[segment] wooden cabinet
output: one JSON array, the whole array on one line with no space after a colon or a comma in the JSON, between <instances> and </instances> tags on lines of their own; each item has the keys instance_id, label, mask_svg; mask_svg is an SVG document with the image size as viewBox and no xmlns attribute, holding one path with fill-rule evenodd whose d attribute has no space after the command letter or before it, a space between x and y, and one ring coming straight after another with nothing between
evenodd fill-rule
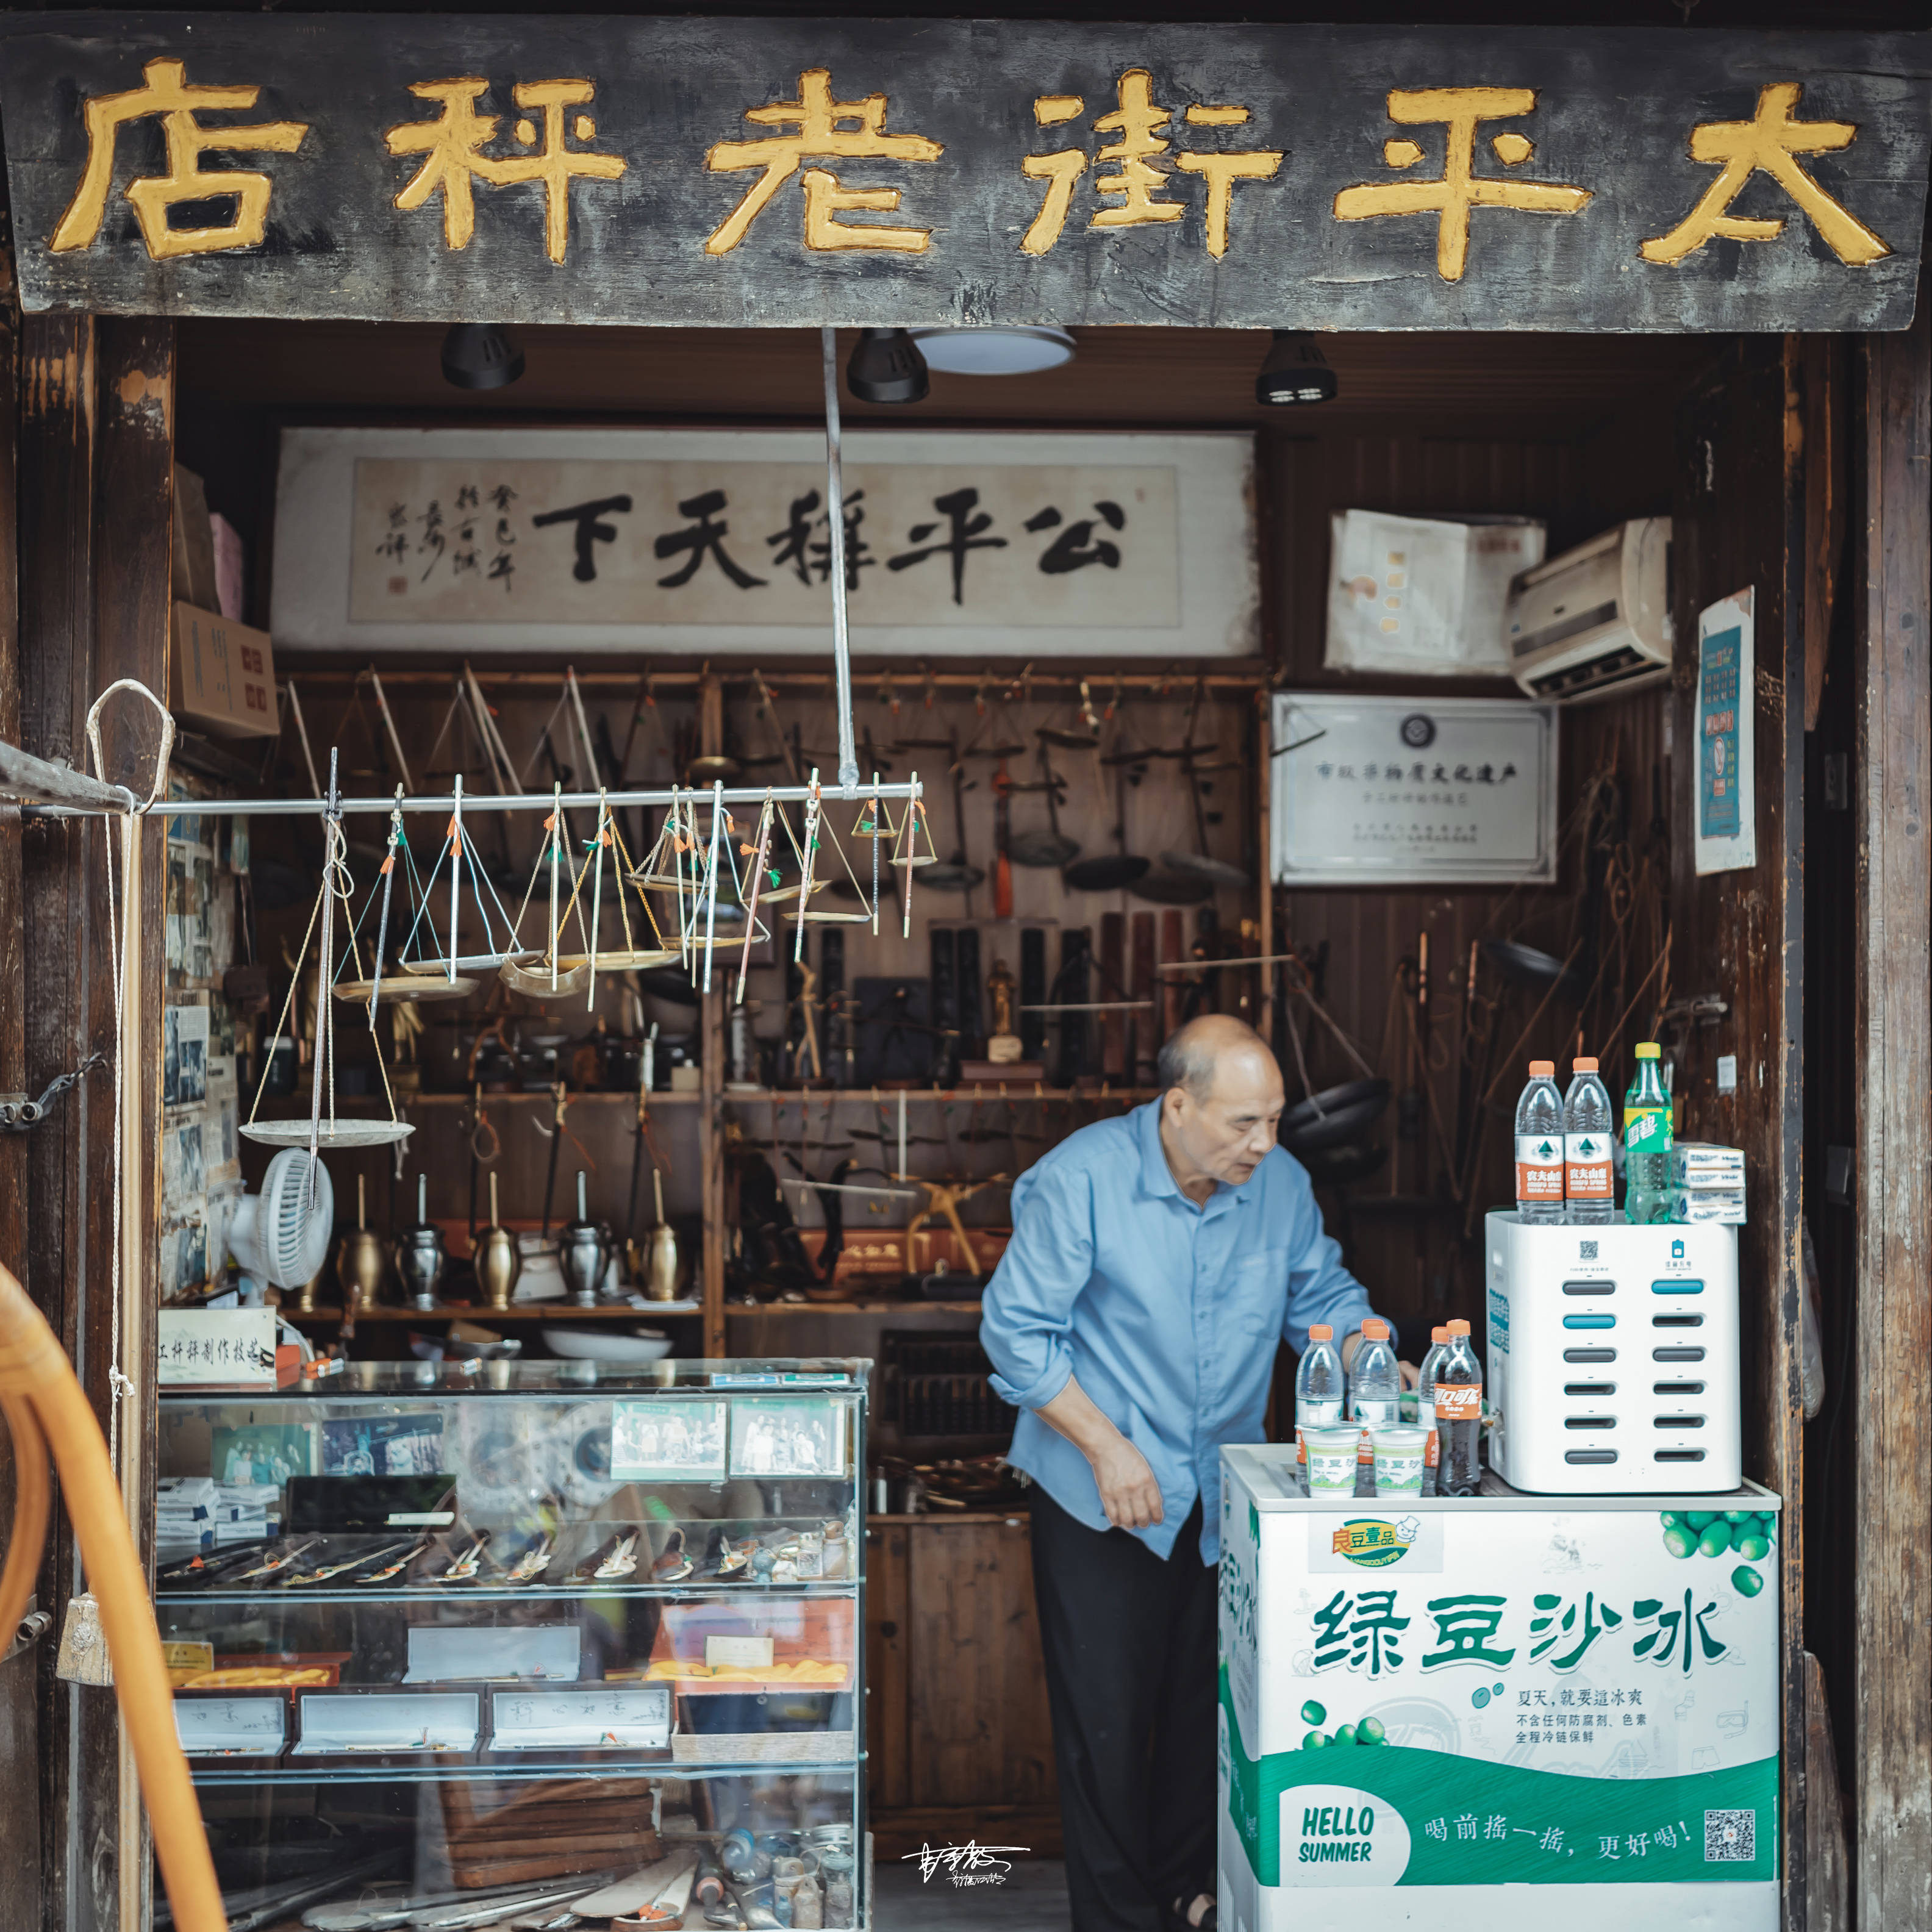
<instances>
[{"instance_id":1,"label":"wooden cabinet","mask_svg":"<svg viewBox=\"0 0 1932 1932\"><path fill-rule=\"evenodd\" d=\"M1058 1856L1059 1825L1050 1718L1033 1597L1029 1526L1024 1516L988 1515L874 1518L869 1532L866 1653L869 1675L867 1720L872 1823L881 1858L968 1836L1024 1846L1040 1856Z\"/></svg>"}]
</instances>

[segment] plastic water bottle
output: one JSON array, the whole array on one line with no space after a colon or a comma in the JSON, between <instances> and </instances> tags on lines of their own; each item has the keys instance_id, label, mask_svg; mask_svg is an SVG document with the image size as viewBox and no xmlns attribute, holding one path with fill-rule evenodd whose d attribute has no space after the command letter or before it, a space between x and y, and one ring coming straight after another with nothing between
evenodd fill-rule
<instances>
[{"instance_id":1,"label":"plastic water bottle","mask_svg":"<svg viewBox=\"0 0 1932 1932\"><path fill-rule=\"evenodd\" d=\"M1518 1218L1524 1222L1561 1223L1565 1215L1564 1102L1555 1083L1553 1061L1534 1060L1529 1064L1530 1078L1519 1100L1515 1124L1516 1199Z\"/></svg>"},{"instance_id":2,"label":"plastic water bottle","mask_svg":"<svg viewBox=\"0 0 1932 1932\"><path fill-rule=\"evenodd\" d=\"M1433 1492L1439 1460L1439 1448L1434 1406L1434 1384L1437 1370L1446 1352L1450 1334L1444 1325L1432 1328L1432 1345L1419 1368L1418 1395L1418 1423L1430 1433L1425 1449L1424 1493Z\"/></svg>"},{"instance_id":3,"label":"plastic water bottle","mask_svg":"<svg viewBox=\"0 0 1932 1932\"><path fill-rule=\"evenodd\" d=\"M1607 1224L1615 1217L1612 1108L1608 1094L1598 1074L1598 1063L1594 1058L1578 1058L1573 1061L1573 1078L1564 1100L1566 1220L1574 1225Z\"/></svg>"},{"instance_id":4,"label":"plastic water bottle","mask_svg":"<svg viewBox=\"0 0 1932 1932\"><path fill-rule=\"evenodd\" d=\"M1295 1384L1298 1462L1306 1463L1306 1450L1303 1433L1306 1428L1330 1426L1342 1420L1346 1381L1340 1355L1334 1345L1333 1327L1324 1324L1310 1326L1309 1347L1300 1359Z\"/></svg>"},{"instance_id":5,"label":"plastic water bottle","mask_svg":"<svg viewBox=\"0 0 1932 1932\"><path fill-rule=\"evenodd\" d=\"M1627 1187L1624 1219L1634 1225L1661 1222L1669 1220L1673 1190L1672 1174L1673 1136L1671 1100L1661 1082L1659 1046L1646 1042L1635 1047L1636 1072L1624 1101L1623 1129Z\"/></svg>"},{"instance_id":6,"label":"plastic water bottle","mask_svg":"<svg viewBox=\"0 0 1932 1932\"><path fill-rule=\"evenodd\" d=\"M1474 1496L1480 1484L1479 1444L1481 1426L1482 1370L1471 1342L1469 1322L1460 1319L1448 1324L1449 1340L1447 1352L1438 1367L1433 1389L1436 1424L1441 1442L1441 1460L1438 1478L1438 1493L1454 1496Z\"/></svg>"},{"instance_id":7,"label":"plastic water bottle","mask_svg":"<svg viewBox=\"0 0 1932 1932\"><path fill-rule=\"evenodd\" d=\"M1348 1386L1351 1419L1366 1428L1400 1422L1401 1371L1390 1341L1386 1322L1371 1317L1362 1323L1362 1340L1356 1354Z\"/></svg>"}]
</instances>

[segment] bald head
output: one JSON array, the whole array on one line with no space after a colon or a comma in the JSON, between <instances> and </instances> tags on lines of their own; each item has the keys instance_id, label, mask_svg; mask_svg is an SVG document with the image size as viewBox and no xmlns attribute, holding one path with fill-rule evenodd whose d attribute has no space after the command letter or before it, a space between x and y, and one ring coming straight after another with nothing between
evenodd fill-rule
<instances>
[{"instance_id":1,"label":"bald head","mask_svg":"<svg viewBox=\"0 0 1932 1932\"><path fill-rule=\"evenodd\" d=\"M1198 1201L1212 1192L1215 1183L1237 1187L1245 1183L1275 1145L1285 1096L1279 1067L1270 1050L1251 1027L1228 1016L1206 1015L1186 1024L1166 1041L1158 1058L1161 1138L1170 1167L1184 1190Z\"/></svg>"},{"instance_id":2,"label":"bald head","mask_svg":"<svg viewBox=\"0 0 1932 1932\"><path fill-rule=\"evenodd\" d=\"M1210 1100L1223 1072L1233 1078L1252 1074L1280 1084L1279 1067L1270 1050L1252 1028L1231 1016L1207 1013L1186 1024L1170 1036L1161 1048L1157 1059L1157 1074L1161 1091L1181 1087L1198 1102Z\"/></svg>"}]
</instances>

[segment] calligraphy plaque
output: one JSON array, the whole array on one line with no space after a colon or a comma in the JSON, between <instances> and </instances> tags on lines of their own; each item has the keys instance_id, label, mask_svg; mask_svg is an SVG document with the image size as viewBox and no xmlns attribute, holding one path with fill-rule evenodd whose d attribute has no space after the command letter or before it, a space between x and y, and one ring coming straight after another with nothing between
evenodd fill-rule
<instances>
[{"instance_id":1,"label":"calligraphy plaque","mask_svg":"<svg viewBox=\"0 0 1932 1932\"><path fill-rule=\"evenodd\" d=\"M830 520L822 436L808 432L506 429L467 430L295 429L284 433L275 526L272 632L283 647L636 650L823 653L831 621ZM1250 437L1238 433L1149 436L861 431L844 443L845 565L853 645L860 653L956 656L1052 652L1130 658L1253 655L1259 648Z\"/></svg>"},{"instance_id":2,"label":"calligraphy plaque","mask_svg":"<svg viewBox=\"0 0 1932 1932\"><path fill-rule=\"evenodd\" d=\"M1349 886L1554 883L1557 872L1557 738L1555 707L1510 700L1364 698L1323 693L1277 693L1272 710L1271 878L1282 885Z\"/></svg>"},{"instance_id":3,"label":"calligraphy plaque","mask_svg":"<svg viewBox=\"0 0 1932 1932\"><path fill-rule=\"evenodd\" d=\"M1844 330L1905 327L1914 304L1932 132L1932 35L1640 28L1088 24L1060 21L80 13L1 16L0 104L23 304L114 313L750 326L1018 322L1358 329Z\"/></svg>"}]
</instances>

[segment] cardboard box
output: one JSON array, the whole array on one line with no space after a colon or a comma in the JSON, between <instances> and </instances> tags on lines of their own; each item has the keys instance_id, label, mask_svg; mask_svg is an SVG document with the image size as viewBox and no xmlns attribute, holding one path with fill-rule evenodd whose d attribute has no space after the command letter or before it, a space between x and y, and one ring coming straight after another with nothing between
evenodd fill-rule
<instances>
[{"instance_id":1,"label":"cardboard box","mask_svg":"<svg viewBox=\"0 0 1932 1932\"><path fill-rule=\"evenodd\" d=\"M202 481L199 475L176 464L173 471L173 579L175 591L180 600L205 609L219 610L220 604L213 531Z\"/></svg>"},{"instance_id":2,"label":"cardboard box","mask_svg":"<svg viewBox=\"0 0 1932 1932\"><path fill-rule=\"evenodd\" d=\"M174 605L173 645L170 658L170 707L180 718L198 728L230 736L274 736L279 731L272 643L268 634L227 620L212 611L178 601Z\"/></svg>"}]
</instances>

